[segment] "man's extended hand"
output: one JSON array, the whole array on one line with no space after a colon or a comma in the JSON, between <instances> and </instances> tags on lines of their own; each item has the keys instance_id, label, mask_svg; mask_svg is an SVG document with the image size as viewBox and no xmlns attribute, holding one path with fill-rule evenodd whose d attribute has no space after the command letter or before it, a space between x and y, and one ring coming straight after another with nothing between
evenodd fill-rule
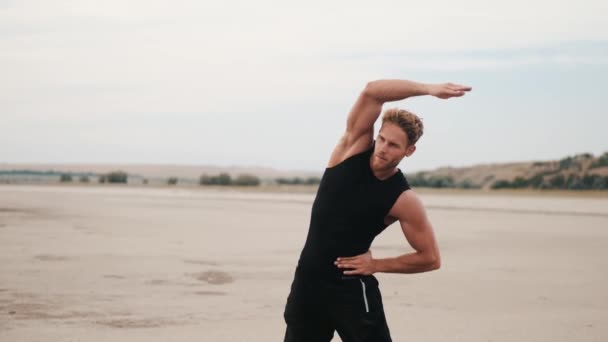
<instances>
[{"instance_id":1,"label":"man's extended hand","mask_svg":"<svg viewBox=\"0 0 608 342\"><path fill-rule=\"evenodd\" d=\"M334 263L338 268L343 269L349 269L343 272L344 275L371 275L376 272L374 264L374 259L372 258L372 254L370 250L366 251L368 252L356 256L350 257L339 257Z\"/></svg>"},{"instance_id":2,"label":"man's extended hand","mask_svg":"<svg viewBox=\"0 0 608 342\"><path fill-rule=\"evenodd\" d=\"M472 87L450 83L445 83L443 84L431 84L426 86L430 95L437 97L441 99L447 99L453 97L458 97L463 96L466 92L471 91Z\"/></svg>"}]
</instances>

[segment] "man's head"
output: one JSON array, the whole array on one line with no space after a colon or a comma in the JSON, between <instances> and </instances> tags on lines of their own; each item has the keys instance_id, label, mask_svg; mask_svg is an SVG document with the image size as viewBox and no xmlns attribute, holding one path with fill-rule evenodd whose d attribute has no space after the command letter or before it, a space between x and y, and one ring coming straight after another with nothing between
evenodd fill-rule
<instances>
[{"instance_id":1,"label":"man's head","mask_svg":"<svg viewBox=\"0 0 608 342\"><path fill-rule=\"evenodd\" d=\"M393 108L385 111L382 120L382 124L375 144L374 157L372 161L372 167L379 170L386 169L391 169L397 166L405 156L410 156L415 152L416 148L415 144L423 134L423 125L421 119L413 113L401 109Z\"/></svg>"}]
</instances>

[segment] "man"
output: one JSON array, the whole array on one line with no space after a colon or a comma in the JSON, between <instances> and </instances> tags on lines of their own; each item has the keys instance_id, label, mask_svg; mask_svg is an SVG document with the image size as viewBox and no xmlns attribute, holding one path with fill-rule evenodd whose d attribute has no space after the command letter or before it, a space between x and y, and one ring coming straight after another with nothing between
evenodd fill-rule
<instances>
[{"instance_id":1,"label":"man","mask_svg":"<svg viewBox=\"0 0 608 342\"><path fill-rule=\"evenodd\" d=\"M372 274L379 272L402 273L416 273L434 270L440 268L440 256L432 228L421 202L409 186L406 179L397 167L403 158L411 156L416 148L415 144L423 133L423 124L417 116L404 110L390 109L385 112L377 139L373 141L374 125L380 114L384 103L422 95L430 95L443 99L462 96L472 88L454 84L424 84L403 80L380 80L369 83L361 93L348 116L346 130L332 153L318 190L312 209L309 232L297 266L284 314L287 325L284 341L320 342L331 341L336 330L344 342L372 341L376 342L391 341L377 280ZM394 221L399 221L403 234L415 252L391 258L375 259L369 249L374 238Z\"/></svg>"}]
</instances>

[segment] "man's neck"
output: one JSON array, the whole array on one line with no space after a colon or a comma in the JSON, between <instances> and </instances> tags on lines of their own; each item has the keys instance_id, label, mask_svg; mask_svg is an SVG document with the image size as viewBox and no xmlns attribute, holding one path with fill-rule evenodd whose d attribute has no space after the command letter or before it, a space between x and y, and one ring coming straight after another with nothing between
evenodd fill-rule
<instances>
[{"instance_id":1,"label":"man's neck","mask_svg":"<svg viewBox=\"0 0 608 342\"><path fill-rule=\"evenodd\" d=\"M392 168L388 169L384 169L378 170L374 169L372 161L373 155L369 162L372 172L377 179L382 180L388 179L398 171L398 169L396 166Z\"/></svg>"}]
</instances>

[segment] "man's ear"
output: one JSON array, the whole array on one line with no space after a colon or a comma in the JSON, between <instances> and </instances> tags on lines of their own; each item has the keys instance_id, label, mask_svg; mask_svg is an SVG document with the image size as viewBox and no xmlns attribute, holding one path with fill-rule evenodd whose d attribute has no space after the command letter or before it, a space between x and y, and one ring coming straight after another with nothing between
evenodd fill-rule
<instances>
[{"instance_id":1,"label":"man's ear","mask_svg":"<svg viewBox=\"0 0 608 342\"><path fill-rule=\"evenodd\" d=\"M416 145L411 145L406 148L406 156L409 157L416 151Z\"/></svg>"}]
</instances>

